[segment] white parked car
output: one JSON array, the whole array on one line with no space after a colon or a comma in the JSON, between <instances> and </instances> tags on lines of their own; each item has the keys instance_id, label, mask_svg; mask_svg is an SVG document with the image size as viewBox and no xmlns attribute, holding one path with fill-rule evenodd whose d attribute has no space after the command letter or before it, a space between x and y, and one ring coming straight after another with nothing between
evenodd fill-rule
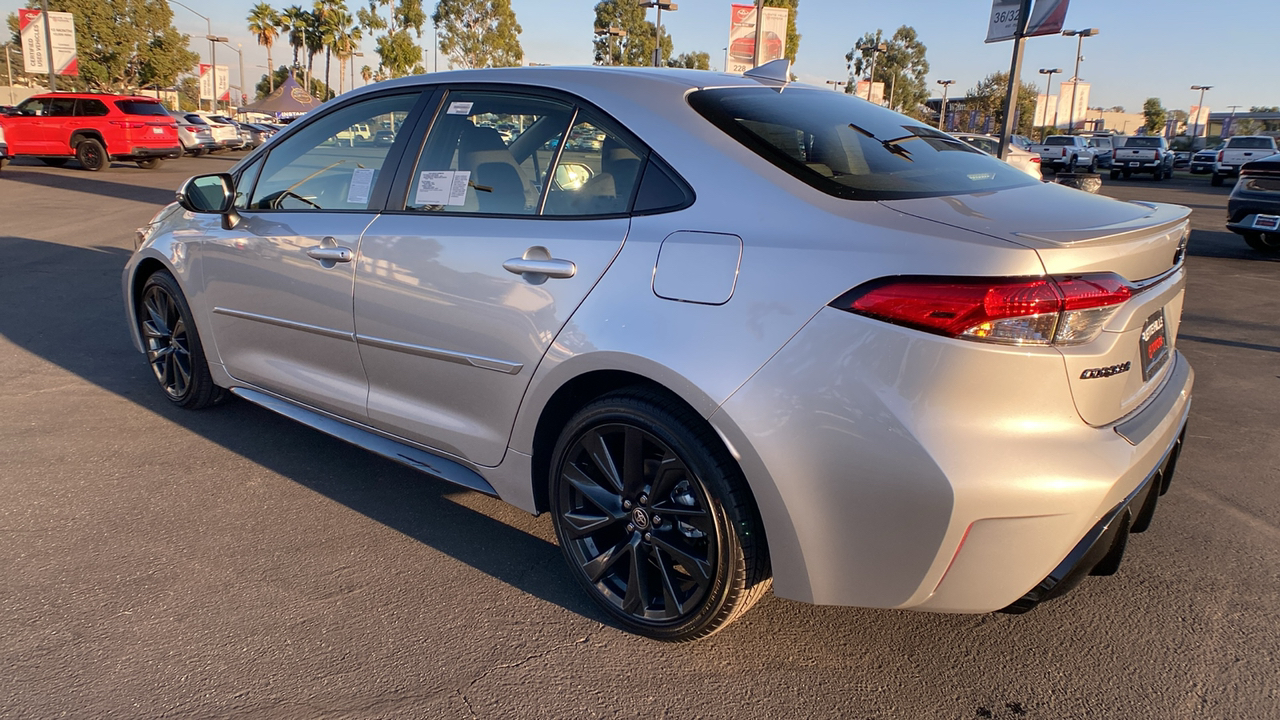
<instances>
[{"instance_id":1,"label":"white parked car","mask_svg":"<svg viewBox=\"0 0 1280 720\"><path fill-rule=\"evenodd\" d=\"M195 176L143 230L122 277L128 324L165 398L192 410L234 395L421 471L535 512L549 512L572 576L614 622L655 639L686 642L722 629L769 591L804 602L942 612L1022 612L1120 564L1130 534L1146 529L1174 471L1191 399L1193 372L1176 347L1184 294L1188 209L1167 204L1122 202L1041 182L931 127L850 95L788 84L789 64L782 59L740 76L657 68L519 68L445 72L391 80L347 93L306 115L224 173ZM335 134L358 123L391 128L387 144L335 145ZM523 128L509 144L482 119L508 117ZM574 135L604 139L570 151Z\"/></svg>"},{"instance_id":2,"label":"white parked car","mask_svg":"<svg viewBox=\"0 0 1280 720\"><path fill-rule=\"evenodd\" d=\"M1042 179L1041 160L1039 153L1033 153L1016 144L1011 144L1007 163L1037 179ZM998 157L1000 139L989 135L966 133L950 133L955 137L975 148L994 157Z\"/></svg>"}]
</instances>

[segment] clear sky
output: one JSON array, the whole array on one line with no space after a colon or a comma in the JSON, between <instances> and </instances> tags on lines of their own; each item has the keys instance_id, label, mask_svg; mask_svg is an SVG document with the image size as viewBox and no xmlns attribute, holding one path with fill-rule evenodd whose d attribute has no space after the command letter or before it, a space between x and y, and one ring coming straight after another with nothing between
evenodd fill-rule
<instances>
[{"instance_id":1,"label":"clear sky","mask_svg":"<svg viewBox=\"0 0 1280 720\"><path fill-rule=\"evenodd\" d=\"M1216 112L1232 105L1280 105L1280 0L1071 0L1066 25L1068 29L1097 27L1101 34L1084 40L1080 78L1092 84L1091 106L1121 106L1138 113L1146 97L1159 97L1167 108L1187 108L1199 98L1189 85L1212 85L1204 102ZM962 94L990 72L1009 70L1012 42L984 44L991 0L800 0L797 28L803 37L794 71L802 81L816 84L847 78L844 56L863 33L881 28L889 35L902 24L913 26L928 49L929 80L954 79L951 95ZM524 31L521 36L526 62L590 65L595 0L510 0ZM663 23L674 39L676 53L695 50L709 52L715 69L723 69L731 2L727 0L678 0L679 11L663 14ZM244 45L246 72L254 83L265 72L266 54L247 31L245 19L254 0L193 1L185 3L211 18L214 32ZM1044 87L1038 68L1063 68L1070 77L1077 40L1049 35L1027 40L1022 80ZM173 3L176 28L193 36L191 48L207 56L206 21ZM233 82L238 72L235 52L218 52L219 64L228 64ZM360 62L377 66L372 42L366 38ZM0 0L5 15L26 4L21 0ZM428 25L422 43L431 69L431 30ZM287 45L274 51L276 64L289 55ZM280 0L278 7L309 2ZM430 15L435 0L423 0ZM346 0L353 11L359 2Z\"/></svg>"}]
</instances>

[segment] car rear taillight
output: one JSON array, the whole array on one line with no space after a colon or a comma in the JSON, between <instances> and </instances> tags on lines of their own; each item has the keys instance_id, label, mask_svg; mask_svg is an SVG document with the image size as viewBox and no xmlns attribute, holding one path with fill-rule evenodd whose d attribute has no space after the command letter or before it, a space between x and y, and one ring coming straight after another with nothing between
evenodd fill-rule
<instances>
[{"instance_id":1,"label":"car rear taillight","mask_svg":"<svg viewBox=\"0 0 1280 720\"><path fill-rule=\"evenodd\" d=\"M148 123L139 121L121 120L111 120L109 123L129 129L138 129L146 127Z\"/></svg>"},{"instance_id":2,"label":"car rear taillight","mask_svg":"<svg viewBox=\"0 0 1280 720\"><path fill-rule=\"evenodd\" d=\"M1093 341L1118 308L1132 296L1134 290L1118 275L1108 273L1070 276L1021 278L968 278L900 277L872 281L855 288L831 303L831 307L947 337L1011 345L1077 345Z\"/></svg>"},{"instance_id":3,"label":"car rear taillight","mask_svg":"<svg viewBox=\"0 0 1280 720\"><path fill-rule=\"evenodd\" d=\"M1217 161L1219 162L1223 162L1224 160L1225 152L1220 150L1217 154Z\"/></svg>"},{"instance_id":4,"label":"car rear taillight","mask_svg":"<svg viewBox=\"0 0 1280 720\"><path fill-rule=\"evenodd\" d=\"M1034 157L1030 158L1030 162L1037 164L1041 164L1041 158L1038 156L1032 156Z\"/></svg>"}]
</instances>

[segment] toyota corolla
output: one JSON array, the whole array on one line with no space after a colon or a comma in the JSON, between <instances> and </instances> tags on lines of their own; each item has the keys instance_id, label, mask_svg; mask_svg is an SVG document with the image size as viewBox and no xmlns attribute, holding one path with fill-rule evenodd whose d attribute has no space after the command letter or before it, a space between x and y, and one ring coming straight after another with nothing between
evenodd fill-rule
<instances>
[{"instance_id":1,"label":"toyota corolla","mask_svg":"<svg viewBox=\"0 0 1280 720\"><path fill-rule=\"evenodd\" d=\"M1041 182L926 125L852 96L789 83L785 60L741 76L673 69L523 68L441 73L380 83L343 96L296 122L225 173L193 177L140 233L122 280L133 337L169 401L194 410L236 396L444 480L550 515L572 575L616 624L655 639L681 641L705 637L743 614L766 592L809 603L967 613L1024 612L1093 574L1114 573L1131 534L1146 529L1172 477L1191 400L1192 370L1177 349L1189 211L1180 206L1121 202ZM387 143L334 143L358 126L386 129Z\"/></svg>"}]
</instances>

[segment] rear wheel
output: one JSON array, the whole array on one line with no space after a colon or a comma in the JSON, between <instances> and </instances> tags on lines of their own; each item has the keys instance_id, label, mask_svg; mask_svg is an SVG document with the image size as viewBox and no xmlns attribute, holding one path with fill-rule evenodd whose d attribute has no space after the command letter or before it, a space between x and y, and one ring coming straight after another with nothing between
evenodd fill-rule
<instances>
[{"instance_id":1,"label":"rear wheel","mask_svg":"<svg viewBox=\"0 0 1280 720\"><path fill-rule=\"evenodd\" d=\"M110 165L104 146L97 139L89 138L80 141L76 146L76 157L84 169L90 171L99 171Z\"/></svg>"},{"instance_id":2,"label":"rear wheel","mask_svg":"<svg viewBox=\"0 0 1280 720\"><path fill-rule=\"evenodd\" d=\"M1092 173L1096 172L1097 168L1097 161L1096 157L1090 159L1089 165L1086 172Z\"/></svg>"},{"instance_id":3,"label":"rear wheel","mask_svg":"<svg viewBox=\"0 0 1280 720\"><path fill-rule=\"evenodd\" d=\"M192 314L178 283L169 272L161 270L151 275L145 283L138 302L137 321L149 364L157 381L168 399L175 404L186 409L201 409L223 400L224 391L213 383L201 342L192 319Z\"/></svg>"},{"instance_id":4,"label":"rear wheel","mask_svg":"<svg viewBox=\"0 0 1280 720\"><path fill-rule=\"evenodd\" d=\"M136 163L141 169L151 170L157 168L161 163L163 159L161 158L146 158L148 159L137 160Z\"/></svg>"},{"instance_id":5,"label":"rear wheel","mask_svg":"<svg viewBox=\"0 0 1280 720\"><path fill-rule=\"evenodd\" d=\"M1119 179L1120 175L1120 171L1118 170L1112 169L1109 174L1110 180L1115 180Z\"/></svg>"},{"instance_id":6,"label":"rear wheel","mask_svg":"<svg viewBox=\"0 0 1280 720\"><path fill-rule=\"evenodd\" d=\"M1164 177L1164 173L1163 168L1157 168L1153 173L1153 181L1161 181Z\"/></svg>"},{"instance_id":7,"label":"rear wheel","mask_svg":"<svg viewBox=\"0 0 1280 720\"><path fill-rule=\"evenodd\" d=\"M1247 244L1255 250L1264 254L1272 256L1280 256L1280 234L1270 233L1256 233L1248 233L1243 236Z\"/></svg>"},{"instance_id":8,"label":"rear wheel","mask_svg":"<svg viewBox=\"0 0 1280 720\"><path fill-rule=\"evenodd\" d=\"M1075 172L1076 167L1078 159L1077 156L1072 155L1068 163L1065 171L1071 173Z\"/></svg>"},{"instance_id":9,"label":"rear wheel","mask_svg":"<svg viewBox=\"0 0 1280 720\"><path fill-rule=\"evenodd\" d=\"M1127 170L1124 170L1122 174L1125 179L1129 179L1131 176L1131 171Z\"/></svg>"},{"instance_id":10,"label":"rear wheel","mask_svg":"<svg viewBox=\"0 0 1280 720\"><path fill-rule=\"evenodd\" d=\"M628 630L660 641L689 642L715 633L752 607L771 585L769 561L758 514L740 471L706 423L681 405L652 391L637 389L603 397L580 410L563 430L552 457L550 494L556 535L576 580L607 613Z\"/></svg>"},{"instance_id":11,"label":"rear wheel","mask_svg":"<svg viewBox=\"0 0 1280 720\"><path fill-rule=\"evenodd\" d=\"M40 158L41 162L48 166L55 167L64 167L70 158L54 157L56 158Z\"/></svg>"},{"instance_id":12,"label":"rear wheel","mask_svg":"<svg viewBox=\"0 0 1280 720\"><path fill-rule=\"evenodd\" d=\"M1223 185L1223 176L1214 171L1211 178L1211 185L1217 187Z\"/></svg>"}]
</instances>

